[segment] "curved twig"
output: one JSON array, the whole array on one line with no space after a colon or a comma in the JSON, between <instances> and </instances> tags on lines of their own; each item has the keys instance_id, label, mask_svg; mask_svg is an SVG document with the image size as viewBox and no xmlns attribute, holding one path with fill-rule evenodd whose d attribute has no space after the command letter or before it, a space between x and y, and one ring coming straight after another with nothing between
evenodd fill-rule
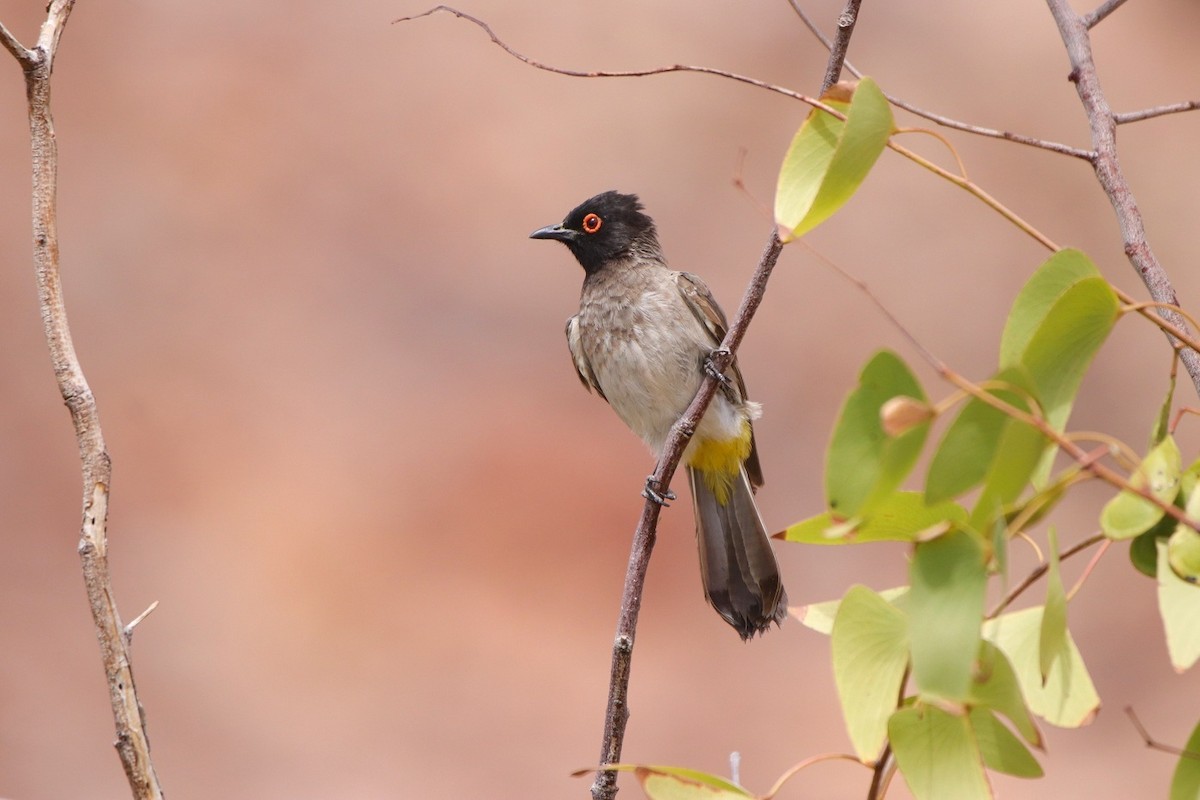
<instances>
[{"instance_id":1,"label":"curved twig","mask_svg":"<svg viewBox=\"0 0 1200 800\"><path fill-rule=\"evenodd\" d=\"M133 679L127 635L116 606L108 567L106 530L111 464L102 434L96 403L73 346L61 286L57 232L57 150L50 107L50 81L57 47L75 0L52 0L36 46L27 50L1 25L0 40L21 65L25 73L33 168L33 227L34 263L44 331L56 379L74 426L83 471L83 516L79 549L86 590L102 654L117 735L116 748L136 800L161 800L162 792L151 760L143 715Z\"/></svg>"},{"instance_id":2,"label":"curved twig","mask_svg":"<svg viewBox=\"0 0 1200 800\"><path fill-rule=\"evenodd\" d=\"M953 119L918 107L900 98L890 94L884 94L889 103L942 126L985 137L1001 139L1024 145L1046 150L1091 162L1095 156L1094 152L1047 140L972 124ZM796 0L789 0L789 4L802 22L827 50L833 48L833 42L827 38ZM847 60L844 67L857 77L862 77L862 72Z\"/></svg>"}]
</instances>

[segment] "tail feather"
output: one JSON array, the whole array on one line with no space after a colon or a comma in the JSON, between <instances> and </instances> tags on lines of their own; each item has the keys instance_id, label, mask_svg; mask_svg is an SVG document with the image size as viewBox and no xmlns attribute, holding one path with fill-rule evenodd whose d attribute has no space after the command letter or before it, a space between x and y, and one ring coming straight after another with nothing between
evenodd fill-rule
<instances>
[{"instance_id":1,"label":"tail feather","mask_svg":"<svg viewBox=\"0 0 1200 800\"><path fill-rule=\"evenodd\" d=\"M693 498L703 584L706 597L719 614L747 640L769 628L772 622L779 624L786 615L786 596L779 570L770 542L754 502L746 471L742 469L733 480L726 502L720 502L711 485L697 469L688 467L688 476Z\"/></svg>"}]
</instances>

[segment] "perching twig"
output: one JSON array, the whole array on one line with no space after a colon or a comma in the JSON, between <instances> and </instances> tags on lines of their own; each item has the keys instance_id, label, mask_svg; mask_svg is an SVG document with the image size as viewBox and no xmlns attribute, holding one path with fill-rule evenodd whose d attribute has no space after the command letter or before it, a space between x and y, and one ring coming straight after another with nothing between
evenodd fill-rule
<instances>
[{"instance_id":1,"label":"perching twig","mask_svg":"<svg viewBox=\"0 0 1200 800\"><path fill-rule=\"evenodd\" d=\"M50 105L50 84L56 49L75 0L52 0L35 48L26 49L1 25L0 41L19 62L25 74L33 168L33 228L34 262L42 320L55 376L74 425L83 473L83 516L79 548L85 585L102 655L117 734L116 746L135 800L157 800L163 796L150 757L142 710L134 685L126 634L115 604L107 560L106 527L111 466L102 434L95 400L73 347L60 281L57 230L57 150Z\"/></svg>"},{"instance_id":2,"label":"perching twig","mask_svg":"<svg viewBox=\"0 0 1200 800\"><path fill-rule=\"evenodd\" d=\"M1139 207L1122 170L1117 154L1115 135L1116 122L1101 88L1092 54L1088 29L1118 6L1121 2L1107 2L1086 19L1073 11L1065 0L1047 0L1048 7L1057 25L1071 64L1069 78L1075 85L1088 120L1096 156L1093 166L1099 182L1116 212L1126 255L1156 302L1179 306L1178 299L1168 276L1149 245ZM1190 349L1180 349L1180 358L1199 393L1200 391L1200 353ZM1189 330L1181 316L1167 308L1158 308L1158 314L1183 331ZM1169 336L1173 344L1177 341Z\"/></svg>"}]
</instances>

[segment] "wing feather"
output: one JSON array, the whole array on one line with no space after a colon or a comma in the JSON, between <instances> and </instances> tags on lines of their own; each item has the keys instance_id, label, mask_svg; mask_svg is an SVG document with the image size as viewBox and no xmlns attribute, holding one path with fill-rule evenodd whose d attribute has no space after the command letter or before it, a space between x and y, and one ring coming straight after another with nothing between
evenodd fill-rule
<instances>
[{"instance_id":1,"label":"wing feather","mask_svg":"<svg viewBox=\"0 0 1200 800\"><path fill-rule=\"evenodd\" d=\"M599 396L607 401L603 391L596 379L586 355L583 350L580 333L578 315L568 318L566 325L566 336L573 363L578 376L584 387L590 391L594 389Z\"/></svg>"},{"instance_id":2,"label":"wing feather","mask_svg":"<svg viewBox=\"0 0 1200 800\"><path fill-rule=\"evenodd\" d=\"M685 303L708 333L714 349L719 347L727 332L728 324L724 313L703 280L698 276L685 272L677 272L676 283ZM732 403L739 404L747 400L746 387L735 357L727 371L731 383L724 386L725 395ZM755 441L751 430L751 453L744 464L752 487L762 486L763 479Z\"/></svg>"}]
</instances>

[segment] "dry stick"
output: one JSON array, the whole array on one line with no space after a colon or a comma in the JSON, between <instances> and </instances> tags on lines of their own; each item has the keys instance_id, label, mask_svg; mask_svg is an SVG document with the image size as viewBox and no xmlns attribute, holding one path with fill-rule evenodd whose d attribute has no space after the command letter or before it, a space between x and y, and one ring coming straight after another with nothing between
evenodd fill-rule
<instances>
[{"instance_id":1,"label":"dry stick","mask_svg":"<svg viewBox=\"0 0 1200 800\"><path fill-rule=\"evenodd\" d=\"M0 24L0 42L18 60L25 74L31 134L34 262L43 326L58 386L71 415L81 459L83 478L83 516L79 548L86 590L102 654L117 734L115 745L136 800L156 800L163 796L151 761L141 705L138 700L131 669L127 635L117 610L108 569L105 534L111 467L100 426L95 400L75 353L62 294L56 222L57 151L50 105L50 82L56 49L75 0L52 0L36 46L27 50Z\"/></svg>"},{"instance_id":2,"label":"dry stick","mask_svg":"<svg viewBox=\"0 0 1200 800\"><path fill-rule=\"evenodd\" d=\"M1115 137L1116 121L1101 88L1092 54L1088 29L1118 6L1119 2L1106 3L1086 19L1073 11L1065 0L1047 0L1047 5L1057 25L1071 64L1069 79L1074 83L1088 119L1093 145L1097 155L1093 165L1098 180L1114 209L1122 235L1126 255L1156 302L1179 306L1178 300L1168 275L1150 248L1139 207L1121 168L1117 153ZM1200 393L1200 354L1191 349L1180 349L1180 357L1195 387ZM1186 332L1187 327L1182 317L1169 309L1159 308L1157 314ZM1172 343L1177 345L1177 339L1168 336Z\"/></svg>"},{"instance_id":3,"label":"dry stick","mask_svg":"<svg viewBox=\"0 0 1200 800\"><path fill-rule=\"evenodd\" d=\"M889 103L942 126L990 138L997 138L1085 160L1090 162L1095 156L1093 152L1057 142L1039 139L1029 136L980 126L953 119L918 107L898 97L884 93ZM805 26L823 45L826 49L832 50L833 42L823 34L797 0L789 0L789 4ZM862 73L851 62L845 61L845 69L861 79Z\"/></svg>"}]
</instances>

